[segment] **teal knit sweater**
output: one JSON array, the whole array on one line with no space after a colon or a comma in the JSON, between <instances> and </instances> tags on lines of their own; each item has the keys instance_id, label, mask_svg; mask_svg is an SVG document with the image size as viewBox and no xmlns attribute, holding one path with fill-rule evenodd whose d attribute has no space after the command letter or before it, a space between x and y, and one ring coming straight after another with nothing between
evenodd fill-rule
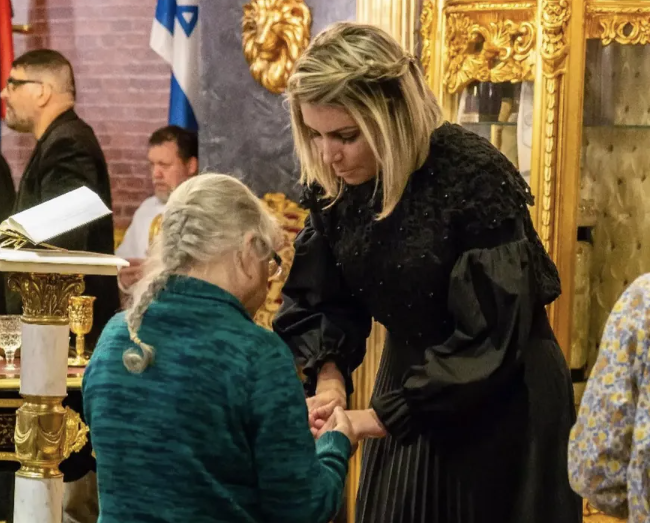
<instances>
[{"instance_id":1,"label":"teal knit sweater","mask_svg":"<svg viewBox=\"0 0 650 523\"><path fill-rule=\"evenodd\" d=\"M115 316L105 328L86 371L83 383L84 410L97 460L101 523L204 523L316 523L329 521L340 505L350 453L350 442L342 433L329 432L315 443L308 429L305 399L289 350L276 335L256 326L235 297L215 286L193 278L174 276L147 311L139 334L143 341L155 347L155 362L140 375L129 373L122 363L123 352L131 346L123 312Z\"/></svg>"}]
</instances>

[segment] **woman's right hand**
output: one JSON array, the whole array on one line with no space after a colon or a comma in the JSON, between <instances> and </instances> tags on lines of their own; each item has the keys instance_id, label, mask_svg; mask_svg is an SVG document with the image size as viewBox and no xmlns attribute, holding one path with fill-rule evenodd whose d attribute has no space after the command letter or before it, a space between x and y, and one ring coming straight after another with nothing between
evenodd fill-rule
<instances>
[{"instance_id":1,"label":"woman's right hand","mask_svg":"<svg viewBox=\"0 0 650 523\"><path fill-rule=\"evenodd\" d=\"M334 409L324 428L324 431L337 431L345 435L350 441L352 447L351 452L351 456L355 452L358 444L358 440L351 422L343 409L337 406Z\"/></svg>"}]
</instances>

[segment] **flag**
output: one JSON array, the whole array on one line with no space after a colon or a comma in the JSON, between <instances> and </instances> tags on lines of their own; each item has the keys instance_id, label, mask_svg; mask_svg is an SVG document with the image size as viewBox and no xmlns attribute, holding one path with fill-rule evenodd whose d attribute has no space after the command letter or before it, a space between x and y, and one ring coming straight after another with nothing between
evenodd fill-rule
<instances>
[{"instance_id":1,"label":"flag","mask_svg":"<svg viewBox=\"0 0 650 523\"><path fill-rule=\"evenodd\" d=\"M158 0L156 11L151 34L150 45L154 51L159 54L172 68L169 114L169 123L193 130L199 130L196 115L198 104L199 80L199 0Z\"/></svg>"},{"instance_id":2,"label":"flag","mask_svg":"<svg viewBox=\"0 0 650 523\"><path fill-rule=\"evenodd\" d=\"M14 56L13 46L12 23L12 13L11 0L0 0L0 90L6 86L6 82L9 75ZM4 100L1 105L1 116L4 120L6 108Z\"/></svg>"}]
</instances>

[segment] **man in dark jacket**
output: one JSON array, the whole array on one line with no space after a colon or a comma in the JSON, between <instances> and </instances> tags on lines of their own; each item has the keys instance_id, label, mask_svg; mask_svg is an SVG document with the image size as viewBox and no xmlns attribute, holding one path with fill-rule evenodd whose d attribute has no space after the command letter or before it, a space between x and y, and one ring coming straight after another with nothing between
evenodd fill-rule
<instances>
[{"instance_id":1,"label":"man in dark jacket","mask_svg":"<svg viewBox=\"0 0 650 523\"><path fill-rule=\"evenodd\" d=\"M0 223L11 215L14 205L16 195L10 168L3 155L0 153ZM4 283L2 275L0 275L0 314L6 314L6 307L4 289Z\"/></svg>"},{"instance_id":2,"label":"man in dark jacket","mask_svg":"<svg viewBox=\"0 0 650 523\"><path fill-rule=\"evenodd\" d=\"M43 49L27 52L13 62L7 84L1 95L7 105L6 124L15 131L32 134L38 142L21 179L13 213L27 209L82 186L86 186L98 194L107 206L111 208L110 187L106 161L92 128L75 114L75 83L72 67L68 60L56 51ZM48 241L62 248L112 254L114 247L112 218L109 216ZM106 323L120 306L116 277L86 276L86 294L97 297L94 309L94 324L92 332L86 338L88 346L92 348ZM88 446L81 454L75 454L61 466L67 482L79 480L94 466ZM19 299L12 293L7 298L9 312L20 313ZM68 399L70 407L82 414L80 396L71 394ZM64 507L64 521L82 521L68 514ZM87 512L89 507L85 506L81 510ZM83 516L84 522L92 519ZM66 501L70 498L66 491Z\"/></svg>"}]
</instances>

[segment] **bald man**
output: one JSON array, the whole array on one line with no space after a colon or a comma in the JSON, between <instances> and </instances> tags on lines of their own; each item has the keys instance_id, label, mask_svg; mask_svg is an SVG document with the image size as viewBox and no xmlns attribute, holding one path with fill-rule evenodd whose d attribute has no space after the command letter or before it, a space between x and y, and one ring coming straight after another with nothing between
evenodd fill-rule
<instances>
[{"instance_id":1,"label":"bald man","mask_svg":"<svg viewBox=\"0 0 650 523\"><path fill-rule=\"evenodd\" d=\"M29 162L20 181L13 212L19 212L82 186L87 186L99 195L110 209L111 199L108 171L103 153L91 127L78 117L74 110L76 93L72 66L64 56L53 50L41 49L25 53L13 62L7 84L0 95L7 103L6 124L16 131L33 135L37 142ZM64 514L64 522L74 523L96 521L97 516L94 474L89 472L95 467L88 444L80 453L74 454L60 466L66 482ZM114 247L112 217L109 216L48 241L62 248L112 254ZM89 276L85 278L86 284L85 293L96 297L93 330L86 339L88 348L92 348L104 326L119 307L119 296L116 277ZM9 313L20 313L20 299L13 293L7 293L7 308ZM74 410L82 414L80 392L72 391L66 401ZM81 478L93 476L91 484Z\"/></svg>"}]
</instances>

